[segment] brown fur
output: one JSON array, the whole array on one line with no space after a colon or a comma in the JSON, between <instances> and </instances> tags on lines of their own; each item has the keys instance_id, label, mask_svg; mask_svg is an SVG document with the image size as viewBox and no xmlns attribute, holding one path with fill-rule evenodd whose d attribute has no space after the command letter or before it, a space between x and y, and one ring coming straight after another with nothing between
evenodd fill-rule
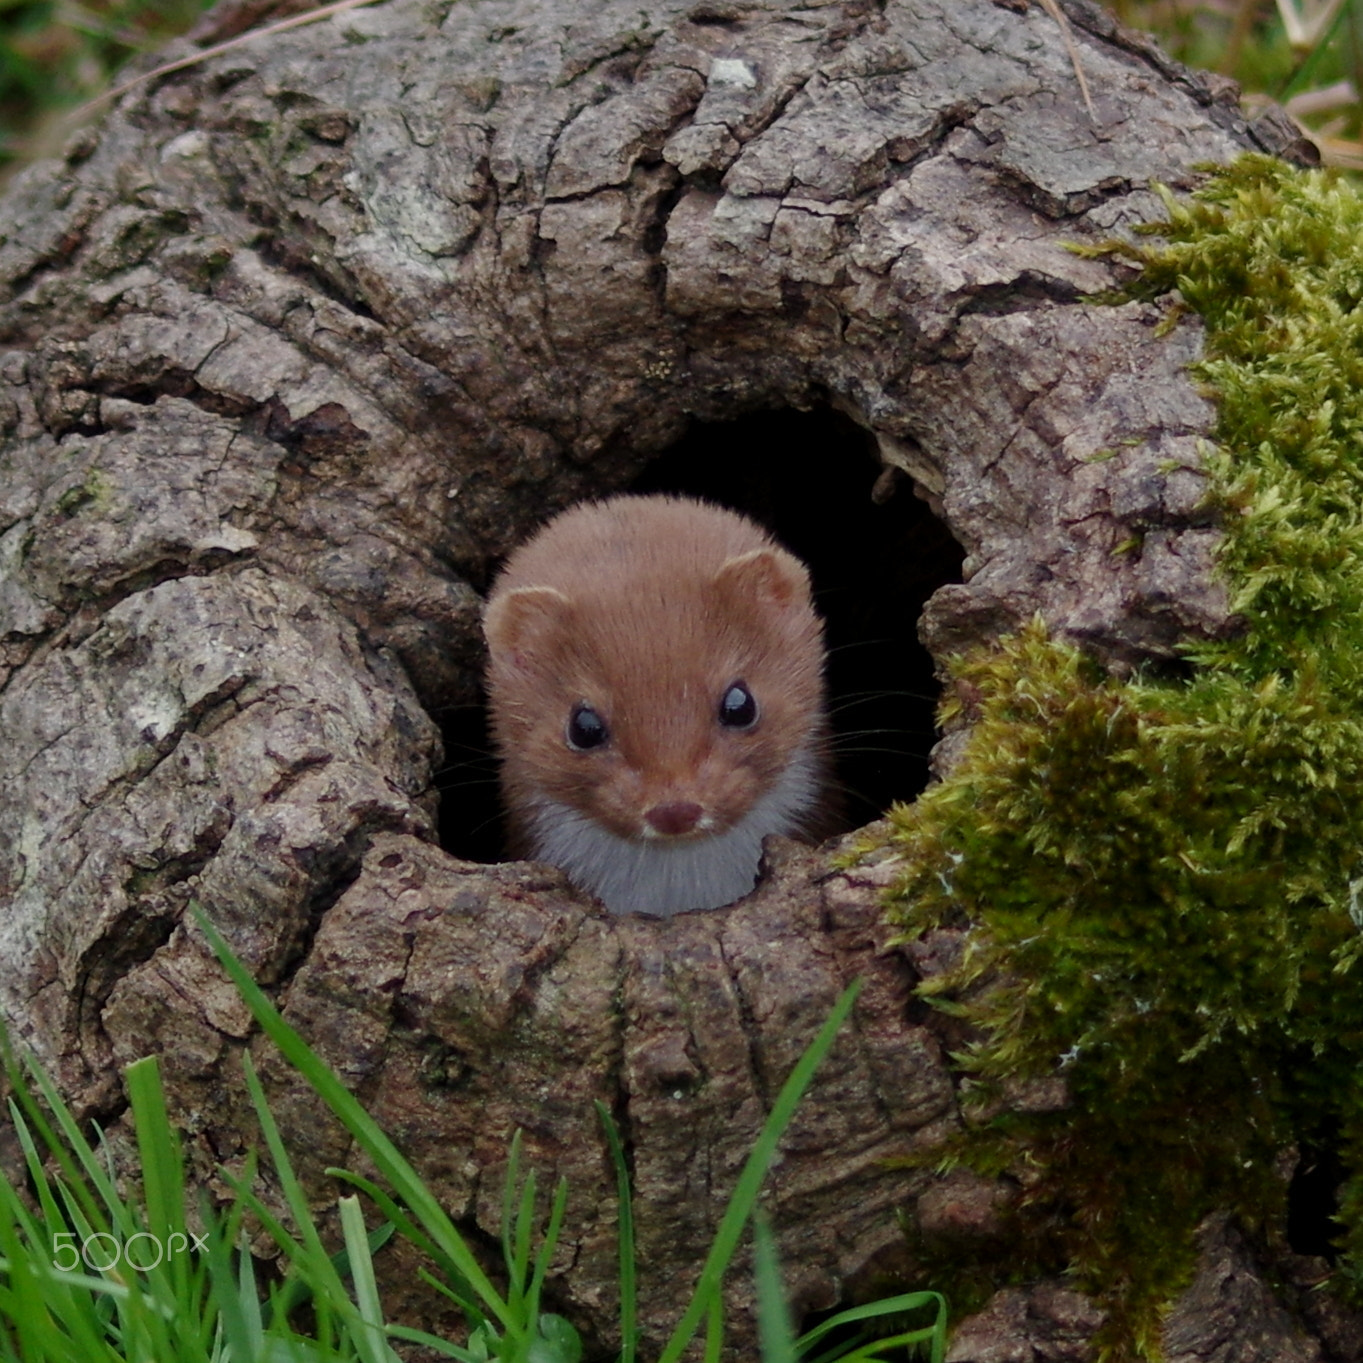
<instances>
[{"instance_id":1,"label":"brown fur","mask_svg":"<svg viewBox=\"0 0 1363 1363\"><path fill-rule=\"evenodd\" d=\"M573 808L621 838L642 837L645 811L660 804L692 801L704 807L709 832L721 833L738 822L777 781L797 748L810 753L822 779L825 768L821 624L812 607L806 568L753 523L732 512L692 500L669 497L620 497L567 510L512 555L490 594L483 623L489 647L488 686L495 743L502 761L502 785L516 853L533 853L525 815L539 796ZM584 752L571 749L564 736L570 710L581 701L590 704L610 728L610 744ZM759 722L749 731L726 728L716 718L720 696L741 678L759 702ZM811 828L827 811L826 794L808 813Z\"/></svg>"}]
</instances>

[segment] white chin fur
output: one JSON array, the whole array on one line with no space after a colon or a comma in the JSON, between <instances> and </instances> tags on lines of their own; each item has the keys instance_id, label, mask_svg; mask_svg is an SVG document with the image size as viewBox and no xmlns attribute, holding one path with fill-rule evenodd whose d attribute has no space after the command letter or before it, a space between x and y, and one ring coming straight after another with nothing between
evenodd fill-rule
<instances>
[{"instance_id":1,"label":"white chin fur","mask_svg":"<svg viewBox=\"0 0 1363 1363\"><path fill-rule=\"evenodd\" d=\"M527 820L536 858L561 867L575 884L599 897L612 913L638 912L660 916L727 905L751 891L756 883L762 839L769 834L798 835L821 790L815 761L809 753L795 755L774 787L758 800L745 817L726 833L685 841L634 840L618 837L572 807L542 797Z\"/></svg>"}]
</instances>

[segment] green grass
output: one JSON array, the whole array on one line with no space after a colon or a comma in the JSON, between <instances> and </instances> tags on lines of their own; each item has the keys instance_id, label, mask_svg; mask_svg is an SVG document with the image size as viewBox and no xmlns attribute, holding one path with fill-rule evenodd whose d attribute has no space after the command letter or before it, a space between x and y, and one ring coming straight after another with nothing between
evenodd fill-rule
<instances>
[{"instance_id":1,"label":"green grass","mask_svg":"<svg viewBox=\"0 0 1363 1363\"><path fill-rule=\"evenodd\" d=\"M156 1058L143 1059L125 1070L141 1170L141 1190L123 1187L102 1134L84 1132L40 1068L8 1058L11 1120L25 1157L25 1183L0 1182L0 1360L26 1363L397 1363L396 1344L415 1344L462 1363L578 1363L584 1348L573 1324L544 1305L550 1266L562 1228L568 1189L559 1181L545 1223L537 1224L537 1175L522 1174L519 1133L513 1138L504 1192L500 1274L490 1275L410 1164L254 984L208 925L204 927L262 1029L343 1123L379 1174L373 1181L343 1170L328 1171L364 1195L380 1218L370 1231L357 1193L338 1198L342 1246L326 1246L248 1056L242 1057L264 1149L287 1210L287 1224L253 1193L255 1155L240 1178L222 1172L234 1194L226 1208L188 1199L182 1150L167 1111ZM799 1339L789 1323L770 1232L759 1223L754 1240L764 1363L868 1363L905 1357L908 1349L940 1363L945 1350L946 1304L937 1293L909 1293L840 1314ZM783 1130L856 999L855 986L846 991L781 1090L729 1203L695 1289L657 1363L672 1363L702 1331L706 1359L719 1359L724 1337L722 1284L744 1242L762 1182ZM373 1257L396 1234L425 1252L424 1279L458 1307L468 1326L458 1342L386 1320ZM639 1357L632 1196L620 1138L605 1108L597 1107L619 1182L621 1363ZM279 1270L262 1283L243 1233L248 1224L264 1232L280 1252ZM921 1322L874 1339L875 1322Z\"/></svg>"}]
</instances>

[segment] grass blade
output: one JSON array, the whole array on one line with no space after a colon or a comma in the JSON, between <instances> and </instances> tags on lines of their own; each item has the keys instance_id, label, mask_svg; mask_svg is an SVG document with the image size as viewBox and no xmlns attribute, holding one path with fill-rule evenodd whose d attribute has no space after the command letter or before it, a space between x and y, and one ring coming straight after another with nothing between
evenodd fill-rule
<instances>
[{"instance_id":1,"label":"grass blade","mask_svg":"<svg viewBox=\"0 0 1363 1363\"><path fill-rule=\"evenodd\" d=\"M795 1342L800 1358L809 1358L809 1351L821 1338L840 1328L881 1318L920 1311L929 1306L937 1307L932 1325L860 1344L852 1353L836 1348L825 1357L840 1363L856 1363L877 1358L888 1349L928 1342L931 1363L944 1363L948 1314L946 1299L935 1291L921 1291L896 1296L845 1310L822 1322Z\"/></svg>"},{"instance_id":2,"label":"grass blade","mask_svg":"<svg viewBox=\"0 0 1363 1363\"><path fill-rule=\"evenodd\" d=\"M214 1224L209 1227L206 1237L206 1252L210 1266L209 1282L211 1298L216 1307L221 1335L232 1360L248 1360L264 1357L264 1334L254 1270L250 1254L242 1250L235 1274L231 1262L230 1241L222 1224Z\"/></svg>"},{"instance_id":3,"label":"grass blade","mask_svg":"<svg viewBox=\"0 0 1363 1363\"><path fill-rule=\"evenodd\" d=\"M524 1308L530 1248L531 1227L536 1179L532 1170L521 1188L521 1197L517 1205L516 1192L520 1182L520 1160L523 1134L518 1128L512 1138L503 1188L501 1230L502 1249L508 1276L507 1303L517 1317L528 1320Z\"/></svg>"},{"instance_id":4,"label":"grass blade","mask_svg":"<svg viewBox=\"0 0 1363 1363\"><path fill-rule=\"evenodd\" d=\"M56 1164L61 1176L60 1185L77 1201L86 1220L95 1230L107 1230L110 1225L110 1208L122 1210L122 1203L106 1171L64 1102L35 1061L26 1057L23 1069L6 1058L14 1093L25 1115ZM55 1129L33 1094L34 1085L42 1096L56 1125ZM122 1228L126 1232L132 1228L125 1224Z\"/></svg>"},{"instance_id":5,"label":"grass blade","mask_svg":"<svg viewBox=\"0 0 1363 1363\"><path fill-rule=\"evenodd\" d=\"M375 1204L398 1233L429 1257L450 1281L442 1284L433 1279L432 1283L468 1317L472 1325L481 1324L485 1319L472 1290L452 1262L420 1226L416 1224L388 1193L370 1180L345 1169L330 1166L325 1172L330 1176L346 1182L364 1192Z\"/></svg>"},{"instance_id":6,"label":"grass blade","mask_svg":"<svg viewBox=\"0 0 1363 1363\"><path fill-rule=\"evenodd\" d=\"M393 1338L417 1344L444 1357L455 1359L459 1363L487 1363L487 1354L475 1354L464 1348L415 1328L391 1324L385 1327L386 1334Z\"/></svg>"},{"instance_id":7,"label":"grass blade","mask_svg":"<svg viewBox=\"0 0 1363 1363\"><path fill-rule=\"evenodd\" d=\"M687 1309L660 1356L657 1363L677 1363L703 1318L712 1312L711 1303L719 1300L723 1274L734 1254L746 1222L751 1213L777 1145L809 1083L855 1003L862 984L858 979L843 992L824 1024L786 1080L746 1162L724 1214Z\"/></svg>"},{"instance_id":8,"label":"grass blade","mask_svg":"<svg viewBox=\"0 0 1363 1363\"><path fill-rule=\"evenodd\" d=\"M567 1205L568 1189L567 1179L561 1177L556 1187L548 1223L543 1233L532 1271L527 1299L528 1318L535 1321L539 1318L540 1301L543 1287L561 1231Z\"/></svg>"},{"instance_id":9,"label":"grass blade","mask_svg":"<svg viewBox=\"0 0 1363 1363\"><path fill-rule=\"evenodd\" d=\"M57 1200L43 1160L28 1124L16 1103L11 1099L9 1106L12 1124L24 1155L29 1180L36 1193L43 1222L50 1234L67 1222ZM36 1245L41 1232L37 1222L30 1217L27 1209L22 1202L14 1199L15 1214L20 1217L25 1229ZM6 1179L6 1193L12 1198L13 1192ZM55 1255L57 1247L54 1239L49 1247ZM62 1182L61 1174L57 1174L57 1182Z\"/></svg>"},{"instance_id":10,"label":"grass blade","mask_svg":"<svg viewBox=\"0 0 1363 1363\"><path fill-rule=\"evenodd\" d=\"M758 1328L763 1363L796 1363L797 1357L792 1326L781 1276L775 1243L768 1220L764 1215L756 1214L753 1223L754 1245L753 1249Z\"/></svg>"},{"instance_id":11,"label":"grass blade","mask_svg":"<svg viewBox=\"0 0 1363 1363\"><path fill-rule=\"evenodd\" d=\"M596 1100L595 1107L606 1137L617 1180L621 1345L619 1363L634 1363L637 1328L637 1293L636 1260L631 1182L618 1130L609 1110L603 1102Z\"/></svg>"},{"instance_id":12,"label":"grass blade","mask_svg":"<svg viewBox=\"0 0 1363 1363\"><path fill-rule=\"evenodd\" d=\"M124 1072L134 1119L143 1180L143 1194L148 1230L160 1237L179 1236L182 1245L187 1245L184 1198L183 1157L176 1131L169 1118L157 1057L149 1056L128 1066Z\"/></svg>"},{"instance_id":13,"label":"grass blade","mask_svg":"<svg viewBox=\"0 0 1363 1363\"><path fill-rule=\"evenodd\" d=\"M249 1094L279 1181L280 1188L302 1242L295 1242L296 1261L307 1265L309 1277L325 1287L327 1297L349 1299L322 1242L306 1196L293 1170L249 1052L243 1053L243 1069Z\"/></svg>"},{"instance_id":14,"label":"grass blade","mask_svg":"<svg viewBox=\"0 0 1363 1363\"><path fill-rule=\"evenodd\" d=\"M724 1306L722 1294L717 1291L709 1298L706 1317L706 1338L704 1354L704 1363L721 1363L723 1352L724 1328Z\"/></svg>"},{"instance_id":15,"label":"grass blade","mask_svg":"<svg viewBox=\"0 0 1363 1363\"><path fill-rule=\"evenodd\" d=\"M202 911L196 905L195 919L261 1028L288 1061L320 1095L372 1161L397 1196L436 1243L510 1337L524 1338L525 1330L472 1254L449 1218L411 1166L354 1097L286 1022L234 956Z\"/></svg>"},{"instance_id":16,"label":"grass blade","mask_svg":"<svg viewBox=\"0 0 1363 1363\"><path fill-rule=\"evenodd\" d=\"M395 1356L383 1340L384 1320L375 1278L369 1240L358 1198L352 1195L339 1198L339 1208L351 1279L355 1290L355 1301L362 1324L353 1335L363 1363L396 1363Z\"/></svg>"}]
</instances>

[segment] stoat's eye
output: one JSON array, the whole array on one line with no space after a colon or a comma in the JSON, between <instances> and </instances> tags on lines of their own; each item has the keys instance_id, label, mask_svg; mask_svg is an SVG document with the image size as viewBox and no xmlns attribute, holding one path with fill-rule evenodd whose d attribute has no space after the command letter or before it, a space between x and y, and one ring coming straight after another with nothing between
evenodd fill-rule
<instances>
[{"instance_id":1,"label":"stoat's eye","mask_svg":"<svg viewBox=\"0 0 1363 1363\"><path fill-rule=\"evenodd\" d=\"M718 713L719 722L726 727L741 729L751 728L756 722L758 717L758 707L755 699L746 684L741 680L737 680L726 689L720 701Z\"/></svg>"},{"instance_id":2,"label":"stoat's eye","mask_svg":"<svg viewBox=\"0 0 1363 1363\"><path fill-rule=\"evenodd\" d=\"M565 737L569 746L575 750L584 751L602 746L609 741L609 731L604 721L590 705L582 701L573 707L565 727Z\"/></svg>"}]
</instances>

